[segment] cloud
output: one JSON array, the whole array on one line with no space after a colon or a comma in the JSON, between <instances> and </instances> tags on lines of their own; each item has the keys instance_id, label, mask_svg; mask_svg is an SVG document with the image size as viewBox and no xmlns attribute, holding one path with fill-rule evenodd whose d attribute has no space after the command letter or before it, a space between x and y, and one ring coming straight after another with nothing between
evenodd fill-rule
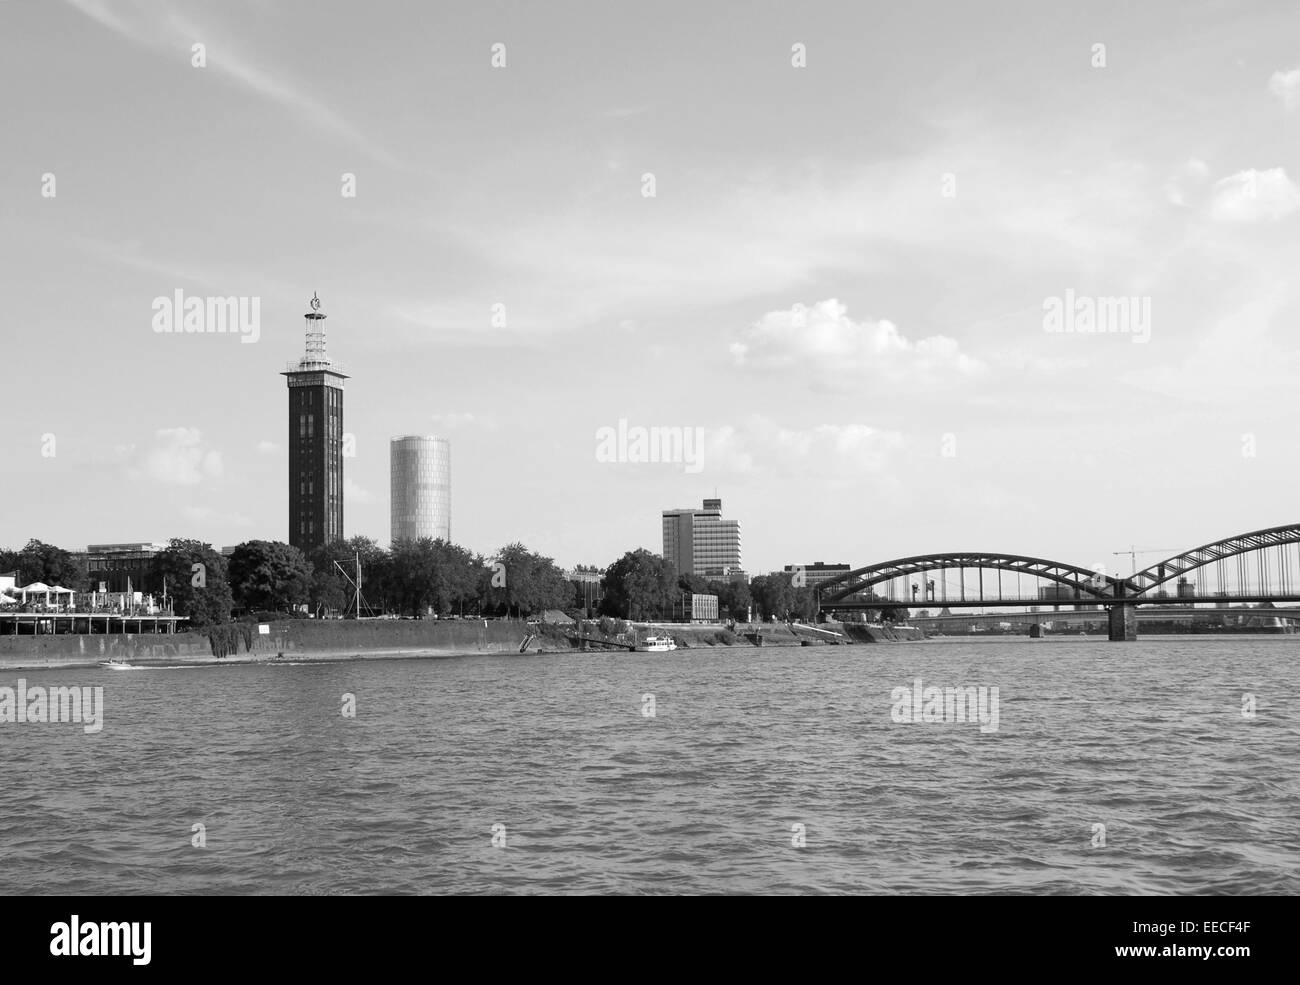
<instances>
[{"instance_id":1,"label":"cloud","mask_svg":"<svg viewBox=\"0 0 1300 985\"><path fill-rule=\"evenodd\" d=\"M205 443L199 430L188 428L174 428L157 430L149 447L142 452L137 452L134 446L121 446L121 453L129 458L128 475L137 479L143 477L168 485L198 485L206 478L221 476L223 471L222 454Z\"/></svg>"},{"instance_id":2,"label":"cloud","mask_svg":"<svg viewBox=\"0 0 1300 985\"><path fill-rule=\"evenodd\" d=\"M922 383L942 376L959 377L978 375L987 367L979 360L961 353L957 341L941 334L913 342L905 338L891 321L855 322L847 316L847 307L831 298L808 307L800 303L787 310L769 312L749 327L730 348L735 366L763 371L800 371L815 378L838 377L889 377L903 383Z\"/></svg>"},{"instance_id":3,"label":"cloud","mask_svg":"<svg viewBox=\"0 0 1300 985\"><path fill-rule=\"evenodd\" d=\"M863 424L824 424L800 429L781 426L766 418L755 416L739 427L731 425L705 430L705 451L702 457L704 471L791 478L848 478L888 474L890 461L906 446L906 438L898 432L879 429Z\"/></svg>"},{"instance_id":4,"label":"cloud","mask_svg":"<svg viewBox=\"0 0 1300 985\"><path fill-rule=\"evenodd\" d=\"M618 119L628 118L642 115L650 111L650 106L646 105L641 106L623 107L617 107L604 111L601 115L607 118Z\"/></svg>"},{"instance_id":5,"label":"cloud","mask_svg":"<svg viewBox=\"0 0 1300 985\"><path fill-rule=\"evenodd\" d=\"M252 526L252 520L240 513L222 513L210 507L198 506L184 506L181 511L183 516L187 519L198 521L212 521L226 525L230 525L242 527Z\"/></svg>"},{"instance_id":6,"label":"cloud","mask_svg":"<svg viewBox=\"0 0 1300 985\"><path fill-rule=\"evenodd\" d=\"M692 167L687 182L661 174L657 198L643 199L633 178L643 171L577 180L568 168L547 177L554 194L524 196L504 181L493 185L494 202L477 202L473 191L435 216L413 207L399 221L403 228L491 268L493 284L510 284L508 328L491 329L485 301L501 291L495 287L457 296L444 290L425 297L382 298L388 320L417 329L422 342L432 330L459 344L489 347L547 344L549 334L576 330L621 332L691 306L752 305L775 295L826 297L838 284L875 276L916 280L928 270L970 270L1004 261L1008 276L1093 262L1099 257L1121 269L1151 260L1144 232L1164 211L1151 195L1163 176L1128 158L1076 173L1061 165L1091 159L1087 145L1039 152L1035 145L1011 157L983 119L970 118L937 128L937 144L897 157L821 161L812 150L792 163L759 160ZM508 209L510 235L470 210ZM943 198L939 178L948 171L958 174L957 197ZM979 277L981 291L997 290L996 282Z\"/></svg>"},{"instance_id":7,"label":"cloud","mask_svg":"<svg viewBox=\"0 0 1300 985\"><path fill-rule=\"evenodd\" d=\"M1268 91L1280 99L1288 112L1300 105L1300 66L1286 71L1278 70L1269 78Z\"/></svg>"},{"instance_id":8,"label":"cloud","mask_svg":"<svg viewBox=\"0 0 1300 985\"><path fill-rule=\"evenodd\" d=\"M204 43L209 52L206 70L228 79L259 97L283 108L296 118L305 120L317 130L350 143L379 163L402 168L401 163L358 131L340 115L321 102L247 60L229 42L217 42L216 32L200 28L161 6L139 0L110 4L104 0L67 0L75 9L135 44L174 54L177 50L188 51L196 41Z\"/></svg>"},{"instance_id":9,"label":"cloud","mask_svg":"<svg viewBox=\"0 0 1300 985\"><path fill-rule=\"evenodd\" d=\"M450 413L439 413L431 415L431 419L438 428L447 430L463 428L474 424L477 419L473 413L467 412L452 412ZM478 423L486 425L486 421Z\"/></svg>"},{"instance_id":10,"label":"cloud","mask_svg":"<svg viewBox=\"0 0 1300 985\"><path fill-rule=\"evenodd\" d=\"M1186 205L1186 185L1203 182L1209 176L1209 167L1205 162L1197 158L1190 158L1179 167L1166 183L1164 190L1167 198L1172 204L1180 206Z\"/></svg>"},{"instance_id":11,"label":"cloud","mask_svg":"<svg viewBox=\"0 0 1300 985\"><path fill-rule=\"evenodd\" d=\"M280 446L274 442L266 440L258 442L256 448L258 454L265 455L272 455L279 451Z\"/></svg>"},{"instance_id":12,"label":"cloud","mask_svg":"<svg viewBox=\"0 0 1300 985\"><path fill-rule=\"evenodd\" d=\"M374 495L361 487L350 478L345 477L344 484L344 492L345 502L360 503L370 503L375 501Z\"/></svg>"},{"instance_id":13,"label":"cloud","mask_svg":"<svg viewBox=\"0 0 1300 985\"><path fill-rule=\"evenodd\" d=\"M1228 222L1248 222L1264 220L1277 220L1300 208L1300 192L1287 176L1285 170L1279 167L1264 171L1245 170L1216 182L1209 206L1209 214L1216 220Z\"/></svg>"},{"instance_id":14,"label":"cloud","mask_svg":"<svg viewBox=\"0 0 1300 985\"><path fill-rule=\"evenodd\" d=\"M125 37L137 40L128 24L110 11L107 3L102 0L68 0L69 4L102 25Z\"/></svg>"}]
</instances>

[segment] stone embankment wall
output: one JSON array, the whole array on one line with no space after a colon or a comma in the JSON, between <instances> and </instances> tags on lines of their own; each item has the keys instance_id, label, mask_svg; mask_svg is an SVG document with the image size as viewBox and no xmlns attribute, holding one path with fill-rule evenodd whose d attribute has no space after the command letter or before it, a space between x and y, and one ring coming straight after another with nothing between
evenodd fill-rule
<instances>
[{"instance_id":1,"label":"stone embankment wall","mask_svg":"<svg viewBox=\"0 0 1300 985\"><path fill-rule=\"evenodd\" d=\"M476 653L516 653L533 630L522 622L489 620L340 620L334 621L288 620L267 624L268 632L262 635L254 625L224 634L229 648L222 659L227 662L281 659L344 659L358 657L437 656ZM111 660L141 665L199 664L219 661L207 633L194 632L173 634L0 636L0 668L15 669L93 666ZM859 624L833 624L821 628L844 634L840 639L806 626L777 623L738 625L734 633L717 626L664 626L661 631L672 634L685 649L755 645L784 647L889 642L926 638L922 630ZM527 650L556 649L555 640L540 636L531 639Z\"/></svg>"},{"instance_id":2,"label":"stone embankment wall","mask_svg":"<svg viewBox=\"0 0 1300 985\"><path fill-rule=\"evenodd\" d=\"M367 620L359 622L348 620L289 620L267 624L269 632L261 635L253 625L250 648L241 633L230 634L237 644L224 659L230 661L284 658L315 659L366 656L409 656L488 652L517 652L529 629L522 622L470 620ZM201 632L171 634L0 636L0 668L91 666L110 659L138 664L203 663L216 661L209 637Z\"/></svg>"}]
</instances>

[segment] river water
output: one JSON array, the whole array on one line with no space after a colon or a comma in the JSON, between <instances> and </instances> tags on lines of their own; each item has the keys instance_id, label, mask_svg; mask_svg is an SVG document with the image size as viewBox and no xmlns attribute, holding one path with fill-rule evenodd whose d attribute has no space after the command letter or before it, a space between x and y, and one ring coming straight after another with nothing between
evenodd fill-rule
<instances>
[{"instance_id":1,"label":"river water","mask_svg":"<svg viewBox=\"0 0 1300 985\"><path fill-rule=\"evenodd\" d=\"M4 672L0 686L104 686L103 729L90 735L74 723L0 723L0 892L7 894L662 893L888 893L1255 894L1300 892L1300 705L1295 694L1296 637L1239 637L1138 641L987 639L848 647L511 656L115 671L109 669ZM998 686L997 731L970 722L897 722L892 692L921 678L924 687ZM343 716L344 694L355 695L355 717Z\"/></svg>"}]
</instances>

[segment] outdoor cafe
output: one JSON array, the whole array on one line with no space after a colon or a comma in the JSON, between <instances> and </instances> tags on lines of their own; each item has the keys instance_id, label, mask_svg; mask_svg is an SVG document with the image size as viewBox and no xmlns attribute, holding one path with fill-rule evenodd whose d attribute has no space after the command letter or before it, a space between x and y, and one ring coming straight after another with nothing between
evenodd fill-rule
<instances>
[{"instance_id":1,"label":"outdoor cafe","mask_svg":"<svg viewBox=\"0 0 1300 985\"><path fill-rule=\"evenodd\" d=\"M77 592L62 586L36 582L24 586L0 585L0 635L175 633L177 621L186 621L184 617L176 617L168 599L160 603L153 595L137 592Z\"/></svg>"}]
</instances>

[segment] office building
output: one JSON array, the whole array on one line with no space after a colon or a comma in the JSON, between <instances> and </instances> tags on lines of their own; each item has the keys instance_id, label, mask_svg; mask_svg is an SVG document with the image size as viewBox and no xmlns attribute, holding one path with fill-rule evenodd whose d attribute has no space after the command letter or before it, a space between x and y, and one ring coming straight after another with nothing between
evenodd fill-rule
<instances>
[{"instance_id":1,"label":"office building","mask_svg":"<svg viewBox=\"0 0 1300 985\"><path fill-rule=\"evenodd\" d=\"M741 570L740 521L723 519L721 499L704 499L702 509L675 509L662 511L663 556L673 565L677 575L689 573L712 579L728 579Z\"/></svg>"},{"instance_id":2,"label":"office building","mask_svg":"<svg viewBox=\"0 0 1300 985\"><path fill-rule=\"evenodd\" d=\"M448 440L432 436L409 436L393 437L390 443L390 531L392 541L428 538L450 541L450 457Z\"/></svg>"},{"instance_id":3,"label":"office building","mask_svg":"<svg viewBox=\"0 0 1300 985\"><path fill-rule=\"evenodd\" d=\"M827 564L819 560L813 564L801 565L788 565L784 566L784 572L794 577L801 573L804 587L814 588L823 582L842 574L846 574L852 569L848 563Z\"/></svg>"},{"instance_id":4,"label":"office building","mask_svg":"<svg viewBox=\"0 0 1300 985\"><path fill-rule=\"evenodd\" d=\"M152 572L153 559L159 553L167 549L168 544L152 542L132 542L128 543L92 544L82 553L72 555L85 566L91 591L116 592L130 592L160 593L164 590L161 580L155 581Z\"/></svg>"},{"instance_id":5,"label":"office building","mask_svg":"<svg viewBox=\"0 0 1300 985\"><path fill-rule=\"evenodd\" d=\"M719 603L718 596L713 594L689 593L690 623L717 623L719 616Z\"/></svg>"}]
</instances>

